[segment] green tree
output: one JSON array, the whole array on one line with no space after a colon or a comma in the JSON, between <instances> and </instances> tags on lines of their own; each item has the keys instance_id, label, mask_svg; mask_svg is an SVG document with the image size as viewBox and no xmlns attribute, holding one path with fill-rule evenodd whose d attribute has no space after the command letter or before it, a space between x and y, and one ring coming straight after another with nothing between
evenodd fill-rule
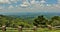
<instances>
[{"instance_id":1,"label":"green tree","mask_svg":"<svg viewBox=\"0 0 60 32\"><path fill-rule=\"evenodd\" d=\"M46 25L46 24L48 20L42 15L40 16L37 17L39 18L34 19L34 23L32 23L36 26Z\"/></svg>"},{"instance_id":2,"label":"green tree","mask_svg":"<svg viewBox=\"0 0 60 32\"><path fill-rule=\"evenodd\" d=\"M54 26L60 25L60 17L59 16L55 16L51 18L51 25Z\"/></svg>"}]
</instances>

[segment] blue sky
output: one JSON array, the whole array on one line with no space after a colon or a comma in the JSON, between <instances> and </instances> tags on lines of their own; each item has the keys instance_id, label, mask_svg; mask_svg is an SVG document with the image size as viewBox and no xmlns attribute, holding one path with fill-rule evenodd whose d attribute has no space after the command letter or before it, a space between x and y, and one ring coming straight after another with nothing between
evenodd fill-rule
<instances>
[{"instance_id":1,"label":"blue sky","mask_svg":"<svg viewBox=\"0 0 60 32\"><path fill-rule=\"evenodd\" d=\"M34 2L32 2L30 3L30 0L28 0L29 3L26 5L20 5L23 4L22 0L12 0L14 1L9 0L3 1L5 0L0 0L0 12L59 12L60 8L59 4L56 4L59 2L56 0L45 0L45 4L41 5L40 6L40 2L43 0L37 0ZM43 1L43 3L44 3L44 2ZM35 4L32 4L33 3ZM39 3L39 4L38 5L38 3ZM55 5L56 5L56 6L55 7ZM42 7L41 8L41 6L42 6ZM50 6L51 6L51 7L50 8ZM48 9L47 10L47 8L48 8Z\"/></svg>"},{"instance_id":2,"label":"blue sky","mask_svg":"<svg viewBox=\"0 0 60 32\"><path fill-rule=\"evenodd\" d=\"M57 3L57 0L45 0L48 2L46 3L55 4Z\"/></svg>"}]
</instances>

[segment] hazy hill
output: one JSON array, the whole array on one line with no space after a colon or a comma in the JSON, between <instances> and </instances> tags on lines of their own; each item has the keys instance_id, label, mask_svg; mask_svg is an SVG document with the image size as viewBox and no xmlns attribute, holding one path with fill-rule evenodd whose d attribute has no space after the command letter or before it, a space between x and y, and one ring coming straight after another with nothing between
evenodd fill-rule
<instances>
[{"instance_id":1,"label":"hazy hill","mask_svg":"<svg viewBox=\"0 0 60 32\"><path fill-rule=\"evenodd\" d=\"M53 12L55 13L49 12L45 13L47 12L33 12L35 13L30 12L26 12L14 13L10 13L6 12L8 13L0 13L0 14L10 16L18 17L26 19L30 19L35 18L38 16L43 15L48 18L52 17L53 16L60 16L60 13L57 13Z\"/></svg>"}]
</instances>

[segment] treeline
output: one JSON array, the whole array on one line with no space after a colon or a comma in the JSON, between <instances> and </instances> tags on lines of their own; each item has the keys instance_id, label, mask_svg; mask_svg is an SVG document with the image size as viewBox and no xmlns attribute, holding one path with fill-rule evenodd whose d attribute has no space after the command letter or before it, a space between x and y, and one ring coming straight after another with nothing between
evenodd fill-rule
<instances>
[{"instance_id":1,"label":"treeline","mask_svg":"<svg viewBox=\"0 0 60 32\"><path fill-rule=\"evenodd\" d=\"M19 25L24 27L32 27L32 26L37 26L37 27L46 27L47 25L51 25L51 26L59 26L60 25L60 16L53 16L53 17L51 17L51 19L46 18L44 15L37 16L37 18L33 19L33 21L32 20L28 20L28 19L27 20L21 19L20 17L18 18L18 17L17 18L13 16L0 15L0 28L2 25L6 25L7 27L17 27ZM29 22L29 21L31 21ZM28 21L27 20L28 20ZM30 22L31 22L31 23Z\"/></svg>"},{"instance_id":2,"label":"treeline","mask_svg":"<svg viewBox=\"0 0 60 32\"><path fill-rule=\"evenodd\" d=\"M16 26L20 25L24 27L31 27L32 25L28 23L29 22L23 19L12 16L0 15L0 28L2 25L6 25L8 27L18 27Z\"/></svg>"},{"instance_id":3,"label":"treeline","mask_svg":"<svg viewBox=\"0 0 60 32\"><path fill-rule=\"evenodd\" d=\"M54 16L49 19L42 15L40 16L38 16L35 20L34 18L34 23L33 24L38 27L47 27L45 26L50 25L54 27L55 26L60 26L60 16Z\"/></svg>"}]
</instances>

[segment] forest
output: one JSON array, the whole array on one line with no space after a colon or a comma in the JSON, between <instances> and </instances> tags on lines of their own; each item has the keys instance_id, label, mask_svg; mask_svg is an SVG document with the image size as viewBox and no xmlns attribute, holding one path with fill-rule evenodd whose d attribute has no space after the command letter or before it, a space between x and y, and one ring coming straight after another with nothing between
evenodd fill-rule
<instances>
[{"instance_id":1,"label":"forest","mask_svg":"<svg viewBox=\"0 0 60 32\"><path fill-rule=\"evenodd\" d=\"M15 28L20 25L23 27L29 27L27 28L35 26L40 27L47 27L45 26L50 25L54 27L55 26L60 26L60 16L54 16L49 19L43 15L41 15L29 20L27 19L28 20L22 19L20 17L8 16L4 15L0 15L0 28L2 25L6 25L6 27L11 27Z\"/></svg>"}]
</instances>

